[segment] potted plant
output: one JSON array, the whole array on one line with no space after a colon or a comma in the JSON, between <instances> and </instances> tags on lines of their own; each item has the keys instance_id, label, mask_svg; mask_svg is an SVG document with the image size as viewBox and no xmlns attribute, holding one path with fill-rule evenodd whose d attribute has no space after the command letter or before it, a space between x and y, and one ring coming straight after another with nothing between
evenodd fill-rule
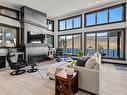
<instances>
[{"instance_id":1,"label":"potted plant","mask_svg":"<svg viewBox=\"0 0 127 95\"><path fill-rule=\"evenodd\" d=\"M80 57L81 57L85 54L83 53L85 52L82 51L78 52L77 56Z\"/></svg>"},{"instance_id":2,"label":"potted plant","mask_svg":"<svg viewBox=\"0 0 127 95\"><path fill-rule=\"evenodd\" d=\"M66 69L67 75L73 75L74 71L74 66L76 65L77 61L75 60L73 60L70 65L68 65Z\"/></svg>"},{"instance_id":3,"label":"potted plant","mask_svg":"<svg viewBox=\"0 0 127 95\"><path fill-rule=\"evenodd\" d=\"M98 52L102 55L100 56L105 56L106 54L104 51L104 49L102 45L98 44L98 48L97 46L98 50Z\"/></svg>"},{"instance_id":4,"label":"potted plant","mask_svg":"<svg viewBox=\"0 0 127 95\"><path fill-rule=\"evenodd\" d=\"M63 41L62 39L59 43L59 48L66 49L67 45L67 41L63 39Z\"/></svg>"}]
</instances>

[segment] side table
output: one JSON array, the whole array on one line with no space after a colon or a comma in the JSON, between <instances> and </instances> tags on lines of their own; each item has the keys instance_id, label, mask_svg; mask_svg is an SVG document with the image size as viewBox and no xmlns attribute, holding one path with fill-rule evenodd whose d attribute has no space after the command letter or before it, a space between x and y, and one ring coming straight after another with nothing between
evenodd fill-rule
<instances>
[{"instance_id":1,"label":"side table","mask_svg":"<svg viewBox=\"0 0 127 95\"><path fill-rule=\"evenodd\" d=\"M76 71L74 71L73 75L69 76L71 75L67 75L67 72L65 70L65 69L61 71L55 75L55 95L72 95L72 93L74 93L78 92L78 72Z\"/></svg>"}]
</instances>

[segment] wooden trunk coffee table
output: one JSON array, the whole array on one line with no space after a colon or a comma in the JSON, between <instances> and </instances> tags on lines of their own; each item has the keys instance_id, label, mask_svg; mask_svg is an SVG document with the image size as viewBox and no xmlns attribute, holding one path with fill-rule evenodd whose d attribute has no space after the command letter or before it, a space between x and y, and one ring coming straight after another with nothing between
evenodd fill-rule
<instances>
[{"instance_id":1,"label":"wooden trunk coffee table","mask_svg":"<svg viewBox=\"0 0 127 95\"><path fill-rule=\"evenodd\" d=\"M71 75L67 75L67 71L66 73L65 69L61 71L55 75L55 95L72 95L74 93L78 92L78 72L76 71L72 74L74 75L69 76Z\"/></svg>"}]
</instances>

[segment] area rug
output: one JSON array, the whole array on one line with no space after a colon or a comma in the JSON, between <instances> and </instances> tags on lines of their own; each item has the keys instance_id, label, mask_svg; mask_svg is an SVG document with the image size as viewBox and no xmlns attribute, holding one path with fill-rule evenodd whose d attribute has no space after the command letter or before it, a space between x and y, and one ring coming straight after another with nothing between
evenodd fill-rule
<instances>
[{"instance_id":1,"label":"area rug","mask_svg":"<svg viewBox=\"0 0 127 95\"><path fill-rule=\"evenodd\" d=\"M118 64L114 64L116 69L118 70L127 71L127 65Z\"/></svg>"}]
</instances>

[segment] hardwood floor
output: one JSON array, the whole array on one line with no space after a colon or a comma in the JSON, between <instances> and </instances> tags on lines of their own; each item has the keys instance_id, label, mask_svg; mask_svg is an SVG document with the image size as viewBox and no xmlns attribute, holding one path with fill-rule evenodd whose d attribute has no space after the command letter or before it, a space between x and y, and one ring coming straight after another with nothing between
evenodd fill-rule
<instances>
[{"instance_id":1,"label":"hardwood floor","mask_svg":"<svg viewBox=\"0 0 127 95\"><path fill-rule=\"evenodd\" d=\"M9 72L10 73L11 72L10 70L6 70L0 71L0 95L55 95L54 89L55 83L53 80L50 80L46 78L43 77L45 77L44 74L46 74L46 71L45 71L48 66L48 65L52 64L52 62L46 62L44 63L43 62L41 66L40 64L38 68L41 70L39 72L32 74L30 74L26 73L21 75L15 76L10 76ZM127 71L124 71L118 70L113 66L115 65L109 64L102 64L101 72L100 85L100 94L98 95L127 95ZM83 91L80 91L74 95L92 95ZM43 76L40 76L40 74L43 74ZM47 65L43 65L45 64L49 64Z\"/></svg>"},{"instance_id":2,"label":"hardwood floor","mask_svg":"<svg viewBox=\"0 0 127 95\"><path fill-rule=\"evenodd\" d=\"M47 75L47 74L46 70L48 66L52 64L53 63L49 61L45 61L47 62L44 62L38 65L38 67L36 67L40 70L38 72L34 73L31 74L27 73L21 75L13 76L10 75L11 70L8 70L0 71L0 95L55 95L55 81L53 80L49 80L46 75ZM79 92L74 95L93 95L89 93L84 91L77 91ZM27 69L29 68L24 68Z\"/></svg>"},{"instance_id":3,"label":"hardwood floor","mask_svg":"<svg viewBox=\"0 0 127 95\"><path fill-rule=\"evenodd\" d=\"M54 90L54 86L51 85L54 85L54 82L46 80L45 81L40 79L41 78L34 77L34 76L29 74L25 74L17 76L11 76L9 75L10 71L9 70L7 71L0 72L0 95L53 95L55 93Z\"/></svg>"},{"instance_id":4,"label":"hardwood floor","mask_svg":"<svg viewBox=\"0 0 127 95\"><path fill-rule=\"evenodd\" d=\"M102 64L101 78L100 81L100 95L127 95L127 71L117 70L113 64Z\"/></svg>"}]
</instances>

